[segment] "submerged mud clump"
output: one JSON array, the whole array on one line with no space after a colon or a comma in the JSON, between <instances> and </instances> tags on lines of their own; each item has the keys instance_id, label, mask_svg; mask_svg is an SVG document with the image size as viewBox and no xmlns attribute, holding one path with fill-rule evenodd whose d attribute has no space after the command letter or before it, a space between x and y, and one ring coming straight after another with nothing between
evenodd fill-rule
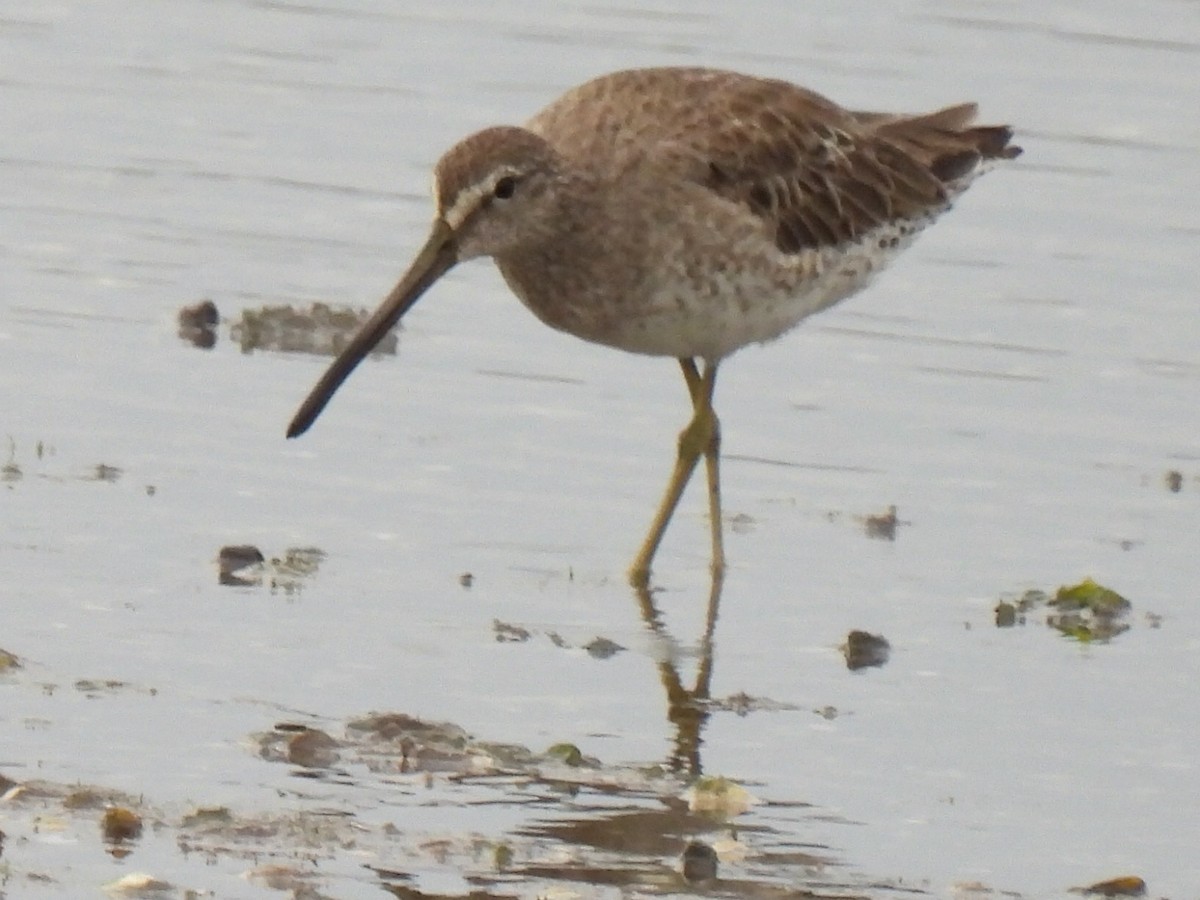
<instances>
[{"instance_id":1,"label":"submerged mud clump","mask_svg":"<svg viewBox=\"0 0 1200 900\"><path fill-rule=\"evenodd\" d=\"M278 789L247 794L236 809L222 804L161 809L151 801L98 787L31 782L12 785L0 798L10 845L20 850L54 832L66 836L40 845L38 856L5 853L6 878L53 881L55 876L31 869L32 859L62 861L62 855L98 829L106 852L139 869L98 887L115 896L226 896L209 888L219 876L306 898L342 896L349 871L360 894L364 875L389 897L593 896L598 886L634 896L702 893L707 897L821 898L836 900L874 896L871 886L818 845L799 850L789 815L810 816L801 802L767 803L751 795L742 784L722 777L685 778L660 766L614 766L584 754L577 745L563 741L541 754L521 746L481 741L456 724L422 719L402 712L373 713L344 723L284 722L251 739L262 761L291 767ZM464 885L450 893L429 888L445 884Z\"/></svg>"},{"instance_id":2,"label":"submerged mud clump","mask_svg":"<svg viewBox=\"0 0 1200 900\"><path fill-rule=\"evenodd\" d=\"M340 759L338 742L325 732L318 729L305 728L290 739L287 743L287 758L290 763L307 768L330 768Z\"/></svg>"},{"instance_id":3,"label":"submerged mud clump","mask_svg":"<svg viewBox=\"0 0 1200 900\"><path fill-rule=\"evenodd\" d=\"M289 305L268 306L243 310L239 319L230 325L229 337L245 354L257 350L335 356L341 352L370 316L370 310L314 302L306 308ZM218 341L221 318L216 304L209 298L181 308L177 314L177 334L181 340L199 349L212 349ZM374 356L396 354L398 342L395 332L389 332L369 353Z\"/></svg>"},{"instance_id":4,"label":"submerged mud clump","mask_svg":"<svg viewBox=\"0 0 1200 900\"><path fill-rule=\"evenodd\" d=\"M841 647L848 670L855 671L866 668L883 666L890 658L890 644L884 637L859 630L854 630L849 633L845 642Z\"/></svg>"},{"instance_id":5,"label":"submerged mud clump","mask_svg":"<svg viewBox=\"0 0 1200 900\"><path fill-rule=\"evenodd\" d=\"M324 551L314 547L296 548L287 548L282 556L267 559L259 548L253 545L226 545L219 550L217 559L218 569L218 580L221 585L236 587L254 587L266 585L273 592L277 590L289 595L300 592L307 580L315 576L325 556Z\"/></svg>"},{"instance_id":6,"label":"submerged mud clump","mask_svg":"<svg viewBox=\"0 0 1200 900\"><path fill-rule=\"evenodd\" d=\"M709 845L699 841L691 841L685 848L681 858L681 874L687 883L704 886L710 883L717 877L718 867L718 856L715 850Z\"/></svg>"},{"instance_id":7,"label":"submerged mud clump","mask_svg":"<svg viewBox=\"0 0 1200 900\"><path fill-rule=\"evenodd\" d=\"M241 317L230 329L230 337L246 353L259 350L333 356L338 355L370 317L370 311L316 302L306 309L285 305L243 310ZM370 351L371 356L396 355L398 340L395 331L390 331Z\"/></svg>"},{"instance_id":8,"label":"submerged mud clump","mask_svg":"<svg viewBox=\"0 0 1200 900\"><path fill-rule=\"evenodd\" d=\"M245 586L261 582L261 566L266 561L261 551L253 545L227 545L219 550L217 561L219 582L223 585L234 586Z\"/></svg>"},{"instance_id":9,"label":"submerged mud clump","mask_svg":"<svg viewBox=\"0 0 1200 900\"><path fill-rule=\"evenodd\" d=\"M204 299L194 304L181 308L177 316L178 334L180 339L200 349L210 349L215 346L217 338L217 329L220 319L216 304L210 299Z\"/></svg>"},{"instance_id":10,"label":"submerged mud clump","mask_svg":"<svg viewBox=\"0 0 1200 900\"><path fill-rule=\"evenodd\" d=\"M101 830L104 838L108 843L118 844L135 840L141 837L143 826L142 818L138 813L126 807L120 806L110 806L105 811L101 821Z\"/></svg>"},{"instance_id":11,"label":"submerged mud clump","mask_svg":"<svg viewBox=\"0 0 1200 900\"><path fill-rule=\"evenodd\" d=\"M296 775L351 790L360 787L387 797L385 809L412 798L394 825L328 816L322 820L307 819L304 828L327 829L330 841L351 840L356 855L368 855L368 846L377 848L379 862L365 864L377 874L385 890L397 896L427 896L413 887L418 873L435 864L468 879L475 896L511 896L516 885L522 895L546 896L581 883L669 893L698 886L716 896L739 896L771 889L782 877L805 878L811 866L824 867L833 861L814 854L801 854L785 865L764 849L761 873L755 868L755 848L731 836L734 823L762 802L734 780L707 776L691 781L658 766L635 768L606 765L571 742L556 743L540 754L522 746L479 740L454 723L425 720L402 712L383 712L348 721L341 730L284 722L253 738L263 759L297 766ZM434 812L443 802L544 809L545 821L522 826L499 840L471 834L413 837L409 831L420 819L419 808ZM284 818L252 824L233 815L207 816L204 822L192 818L188 849L213 852L223 836L233 846L272 833L277 839L300 825ZM296 742L308 739L339 754L333 766L317 771L295 759ZM770 844L772 829L760 825L748 828L755 840ZM718 862L739 876L728 880L718 875ZM283 880L290 882L304 873L287 871Z\"/></svg>"},{"instance_id":12,"label":"submerged mud clump","mask_svg":"<svg viewBox=\"0 0 1200 900\"><path fill-rule=\"evenodd\" d=\"M897 526L901 524L898 518L898 508L894 505L890 505L883 513L868 515L863 520L865 531L868 537L878 540L895 541Z\"/></svg>"},{"instance_id":13,"label":"submerged mud clump","mask_svg":"<svg viewBox=\"0 0 1200 900\"><path fill-rule=\"evenodd\" d=\"M32 821L34 834L59 835L71 832L76 822L97 830L105 852L114 858L121 859L133 854L135 844L142 836L145 822L149 814L143 800L117 790L91 785L65 785L43 780L15 781L0 776L0 810L22 842L30 839L22 823ZM155 824L160 820L154 815Z\"/></svg>"}]
</instances>

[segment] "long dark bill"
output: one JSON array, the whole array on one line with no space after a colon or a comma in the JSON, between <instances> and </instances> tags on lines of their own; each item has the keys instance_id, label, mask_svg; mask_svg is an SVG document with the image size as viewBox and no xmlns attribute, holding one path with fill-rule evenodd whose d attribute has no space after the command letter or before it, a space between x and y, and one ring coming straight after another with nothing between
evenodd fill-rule
<instances>
[{"instance_id":1,"label":"long dark bill","mask_svg":"<svg viewBox=\"0 0 1200 900\"><path fill-rule=\"evenodd\" d=\"M345 379L428 288L457 262L457 252L451 227L439 218L434 223L431 234L406 273L371 317L327 370L299 408L287 429L287 438L299 436L308 430Z\"/></svg>"}]
</instances>

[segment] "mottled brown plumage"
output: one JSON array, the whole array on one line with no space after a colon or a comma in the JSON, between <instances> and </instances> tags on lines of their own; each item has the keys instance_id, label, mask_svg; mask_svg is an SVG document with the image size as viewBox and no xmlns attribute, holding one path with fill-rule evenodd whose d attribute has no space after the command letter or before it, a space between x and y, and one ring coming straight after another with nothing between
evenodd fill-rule
<instances>
[{"instance_id":1,"label":"mottled brown plumage","mask_svg":"<svg viewBox=\"0 0 1200 900\"><path fill-rule=\"evenodd\" d=\"M711 401L719 361L746 344L774 339L812 314L855 292L942 212L991 161L1017 157L1008 126L974 126L974 103L913 115L852 111L787 82L698 67L627 70L595 79L566 92L522 127L492 127L469 137L446 152L435 168L436 215L431 235L408 272L307 398L288 429L289 437L304 432L366 352L443 273L460 261L490 255L520 300L548 325L591 341L635 352L679 358L693 403L693 419L682 435L675 473L633 569L634 580L644 582L660 539L700 454L707 463L715 572L723 570L717 469L719 433Z\"/></svg>"},{"instance_id":2,"label":"mottled brown plumage","mask_svg":"<svg viewBox=\"0 0 1200 900\"><path fill-rule=\"evenodd\" d=\"M532 119L527 128L544 137L563 156L590 166L606 163L615 172L633 165L658 165L751 209L774 231L776 245L786 253L854 240L876 227L900 219L921 219L939 214L982 160L1017 157L1021 149L1008 145L1012 130L1001 126L970 127L978 108L966 103L919 116L848 111L813 92L782 81L749 77L724 71L696 68L635 70L601 77L571 90Z\"/></svg>"}]
</instances>

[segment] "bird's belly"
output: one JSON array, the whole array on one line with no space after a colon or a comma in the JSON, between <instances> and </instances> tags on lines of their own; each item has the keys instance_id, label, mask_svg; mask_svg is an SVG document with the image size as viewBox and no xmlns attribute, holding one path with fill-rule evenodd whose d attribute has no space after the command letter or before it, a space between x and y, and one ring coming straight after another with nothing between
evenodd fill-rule
<instances>
[{"instance_id":1,"label":"bird's belly","mask_svg":"<svg viewBox=\"0 0 1200 900\"><path fill-rule=\"evenodd\" d=\"M831 306L866 287L875 275L912 241L924 223L904 223L877 229L857 243L789 255L775 254L771 265L725 266L720 269L699 267L690 277L661 285L645 302L630 305L626 315L608 324L605 334L579 336L641 354L720 359L749 344L768 342L782 336L809 316Z\"/></svg>"},{"instance_id":2,"label":"bird's belly","mask_svg":"<svg viewBox=\"0 0 1200 900\"><path fill-rule=\"evenodd\" d=\"M865 287L876 273L911 242L925 221L889 224L871 232L855 243L783 254L756 234L754 242L671 247L650 265L637 268L608 265L598 272L579 267L523 266L508 260L497 260L508 283L523 303L548 325L586 340L641 354L718 360L749 344L766 342L781 336L811 314L823 310ZM545 278L546 271L555 271L556 278Z\"/></svg>"}]
</instances>

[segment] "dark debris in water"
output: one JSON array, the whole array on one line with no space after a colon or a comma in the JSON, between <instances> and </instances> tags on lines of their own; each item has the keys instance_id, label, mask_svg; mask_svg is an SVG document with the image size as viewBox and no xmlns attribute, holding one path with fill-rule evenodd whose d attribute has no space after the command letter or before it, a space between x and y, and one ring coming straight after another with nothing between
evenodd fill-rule
<instances>
[{"instance_id":1,"label":"dark debris in water","mask_svg":"<svg viewBox=\"0 0 1200 900\"><path fill-rule=\"evenodd\" d=\"M49 459L57 454L55 448L42 440L37 441L33 449L33 461L24 450L20 455L16 443L10 437L7 460L0 467L0 483L13 487L29 476L52 482L82 481L115 484L122 478L124 471L121 467L103 462L90 465L81 471L77 469L73 472L63 472L45 464Z\"/></svg>"},{"instance_id":2,"label":"dark debris in water","mask_svg":"<svg viewBox=\"0 0 1200 900\"><path fill-rule=\"evenodd\" d=\"M493 623L493 631L496 641L500 643L522 643L528 641L532 635L530 631L523 627L506 623L496 619Z\"/></svg>"},{"instance_id":3,"label":"dark debris in water","mask_svg":"<svg viewBox=\"0 0 1200 900\"><path fill-rule=\"evenodd\" d=\"M692 840L688 843L681 856L680 867L683 878L690 884L707 885L716 879L718 870L718 857L716 851L709 845L701 841Z\"/></svg>"},{"instance_id":4,"label":"dark debris in water","mask_svg":"<svg viewBox=\"0 0 1200 900\"><path fill-rule=\"evenodd\" d=\"M626 648L607 638L601 637L596 637L582 647L588 654L594 658L603 660L608 659L625 650Z\"/></svg>"},{"instance_id":5,"label":"dark debris in water","mask_svg":"<svg viewBox=\"0 0 1200 900\"><path fill-rule=\"evenodd\" d=\"M239 319L229 326L229 337L245 353L261 350L331 356L337 356L369 317L371 311L344 306L316 302L305 308L286 304L243 310ZM178 335L181 340L199 349L211 349L218 343L221 319L217 306L210 298L180 308L177 317ZM396 354L398 343L397 335L393 332L385 336L369 353L374 356Z\"/></svg>"},{"instance_id":6,"label":"dark debris in water","mask_svg":"<svg viewBox=\"0 0 1200 900\"><path fill-rule=\"evenodd\" d=\"M0 674L13 671L22 668L20 658L0 647Z\"/></svg>"},{"instance_id":7,"label":"dark debris in water","mask_svg":"<svg viewBox=\"0 0 1200 900\"><path fill-rule=\"evenodd\" d=\"M715 776L691 781L660 768L609 767L567 741L537 753L520 746L479 741L454 723L429 721L399 712L373 714L347 722L340 736L298 723L282 723L254 738L264 759L294 764L287 751L302 736L316 734L338 750L341 769L326 782L349 788L379 776L392 804L410 794L416 806L433 803L441 783L495 793L492 801L478 797L472 802L503 803L545 809L546 818L519 827L500 842L463 835L414 839L401 828L334 820L318 823L332 835L353 834L356 853L384 841L388 865L371 865L386 892L403 897L439 896L421 891L418 872L429 867L428 857L455 871L471 885L470 896L533 896L550 896L576 885L605 885L653 893L673 893L698 887L715 896L817 897L804 889L785 889L780 881L805 879L835 862L817 853L797 854L791 844L773 849L770 825L745 823L740 829L741 839L731 836L732 823L761 802L737 782ZM260 821L257 829L233 815L215 816L203 842L195 833L188 849L215 852L212 838L224 834L232 844L263 842L266 836L295 826L282 821ZM412 865L398 864L399 844L407 848ZM728 881L718 876L718 863L738 876ZM819 895L834 897L861 896L844 891ZM202 823L192 818L193 831L200 832ZM565 819L556 810L571 812Z\"/></svg>"},{"instance_id":8,"label":"dark debris in water","mask_svg":"<svg viewBox=\"0 0 1200 900\"><path fill-rule=\"evenodd\" d=\"M141 816L133 810L123 806L114 806L107 807L101 820L101 830L105 841L114 844L121 844L136 840L142 836L143 822Z\"/></svg>"},{"instance_id":9,"label":"dark debris in water","mask_svg":"<svg viewBox=\"0 0 1200 900\"><path fill-rule=\"evenodd\" d=\"M31 818L38 834L53 834L71 831L77 822L97 830L106 852L115 859L122 859L132 854L143 833L147 816L151 814L143 800L117 790L88 785L66 785L40 780L18 782L0 776L0 802L7 822L17 824L24 819ZM0 881L7 885L9 877L21 856L9 853L10 860L1 868L6 876ZM41 880L37 873L27 873L30 880ZM135 883L131 881L119 888L127 891ZM154 814L153 824L161 824L161 818Z\"/></svg>"},{"instance_id":10,"label":"dark debris in water","mask_svg":"<svg viewBox=\"0 0 1200 900\"><path fill-rule=\"evenodd\" d=\"M1045 611L1045 623L1063 635L1081 643L1105 643L1130 629L1130 614L1133 607L1128 599L1089 578L1077 584L1059 587L1052 596L1042 590L1028 590L1017 599L1001 599L994 610L996 627L1007 628L1025 624L1037 613ZM1159 627L1162 618L1147 612L1146 619L1150 627Z\"/></svg>"},{"instance_id":11,"label":"dark debris in water","mask_svg":"<svg viewBox=\"0 0 1200 900\"><path fill-rule=\"evenodd\" d=\"M110 483L116 483L122 475L122 469L118 467L109 465L104 463L98 463L94 468L92 474L92 480Z\"/></svg>"},{"instance_id":12,"label":"dark debris in water","mask_svg":"<svg viewBox=\"0 0 1200 900\"><path fill-rule=\"evenodd\" d=\"M330 768L339 761L338 742L325 732L319 729L306 728L291 737L287 742L287 759L290 763L306 768Z\"/></svg>"},{"instance_id":13,"label":"dark debris in water","mask_svg":"<svg viewBox=\"0 0 1200 900\"><path fill-rule=\"evenodd\" d=\"M220 319L217 307L211 299L204 299L194 304L181 308L177 316L178 332L180 339L200 349L210 349L216 344L218 327Z\"/></svg>"},{"instance_id":14,"label":"dark debris in water","mask_svg":"<svg viewBox=\"0 0 1200 900\"><path fill-rule=\"evenodd\" d=\"M287 548L282 556L267 559L255 545L226 545L219 550L217 559L219 583L225 586L242 587L268 586L272 591L280 591L287 595L298 593L303 587L307 580L315 576L326 554L317 547Z\"/></svg>"},{"instance_id":15,"label":"dark debris in water","mask_svg":"<svg viewBox=\"0 0 1200 900\"><path fill-rule=\"evenodd\" d=\"M863 518L864 527L868 537L879 540L895 541L897 526L903 524L898 518L896 505L890 505L883 513L868 515Z\"/></svg>"},{"instance_id":16,"label":"dark debris in water","mask_svg":"<svg viewBox=\"0 0 1200 900\"><path fill-rule=\"evenodd\" d=\"M261 583L261 566L266 561L261 551L253 545L228 545L221 548L218 553L219 582L223 585L232 586L245 586Z\"/></svg>"},{"instance_id":17,"label":"dark debris in water","mask_svg":"<svg viewBox=\"0 0 1200 900\"><path fill-rule=\"evenodd\" d=\"M1106 880L1084 887L1071 888L1069 892L1086 896L1113 897L1141 897L1146 895L1147 886L1144 880L1137 876L1121 876Z\"/></svg>"},{"instance_id":18,"label":"dark debris in water","mask_svg":"<svg viewBox=\"0 0 1200 900\"><path fill-rule=\"evenodd\" d=\"M493 620L492 630L497 643L524 643L529 641L536 633L522 626L497 620ZM581 647L588 655L597 660L607 660L626 650L624 646L603 636L596 636ZM574 647L569 641L557 632L550 631L544 634L556 648L569 650Z\"/></svg>"},{"instance_id":19,"label":"dark debris in water","mask_svg":"<svg viewBox=\"0 0 1200 900\"><path fill-rule=\"evenodd\" d=\"M890 644L884 637L859 630L854 630L849 633L845 642L841 647L848 670L856 671L866 668L883 666L890 658Z\"/></svg>"},{"instance_id":20,"label":"dark debris in water","mask_svg":"<svg viewBox=\"0 0 1200 900\"><path fill-rule=\"evenodd\" d=\"M284 721L254 739L263 759L307 773L274 804L257 793L257 809L204 804L167 811L147 800L99 787L41 782L10 783L2 798L7 828L28 842L30 834L61 832L73 839L52 846L69 846L81 830L99 829L109 852L145 869L166 846L242 877L255 886L313 900L341 895L346 871L364 872L384 894L399 897L583 897L608 887L637 896L703 893L707 897L814 898L845 900L878 896L879 881L868 883L819 845L798 847L794 823L779 825L782 811L808 809L804 803L775 803L766 817L752 814L759 802L738 782L714 776L690 781L659 766L644 768L605 765L568 742L540 754L523 747L481 741L456 725L394 712L362 716L339 727ZM187 884L190 868L176 867L165 873L131 873L102 887L121 896L200 896L202 884ZM446 810L506 808L502 820L519 811L519 820L488 836L448 823ZM21 880L41 877L6 854L6 873ZM138 841L152 830L156 841Z\"/></svg>"},{"instance_id":21,"label":"dark debris in water","mask_svg":"<svg viewBox=\"0 0 1200 900\"><path fill-rule=\"evenodd\" d=\"M91 698L109 695L114 695L130 693L138 693L150 696L157 696L157 688L140 686L117 679L97 679L85 678L76 680L73 685L75 690Z\"/></svg>"}]
</instances>

